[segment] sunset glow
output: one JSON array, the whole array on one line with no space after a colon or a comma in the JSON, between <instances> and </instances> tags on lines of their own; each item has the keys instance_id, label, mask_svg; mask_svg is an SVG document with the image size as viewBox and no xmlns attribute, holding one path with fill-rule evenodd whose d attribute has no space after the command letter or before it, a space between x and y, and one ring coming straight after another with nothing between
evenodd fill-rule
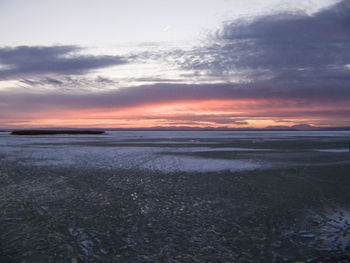
<instances>
[{"instance_id":1,"label":"sunset glow","mask_svg":"<svg viewBox=\"0 0 350 263\"><path fill-rule=\"evenodd\" d=\"M71 109L51 109L43 112L31 113L23 113L11 116L3 121L6 127L24 127L28 128L43 127L73 127L126 128L175 127L199 127L204 128L208 127L221 128L245 128L249 127L260 128L283 125L289 126L301 124L311 124L317 126L332 126L347 125L348 123L336 122L332 124L327 123L328 118L342 118L342 112L350 112L350 107L322 107L322 111L317 107L297 107L294 105L288 105L288 101L246 100L205 100L201 101L178 101L160 104L148 104L140 106L120 108L118 107L103 108Z\"/></svg>"}]
</instances>

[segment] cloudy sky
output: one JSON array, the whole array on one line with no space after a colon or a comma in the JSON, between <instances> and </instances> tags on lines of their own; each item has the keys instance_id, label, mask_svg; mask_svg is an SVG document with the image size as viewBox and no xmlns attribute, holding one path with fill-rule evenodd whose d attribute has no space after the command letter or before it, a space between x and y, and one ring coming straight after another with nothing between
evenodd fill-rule
<instances>
[{"instance_id":1,"label":"cloudy sky","mask_svg":"<svg viewBox=\"0 0 350 263\"><path fill-rule=\"evenodd\" d=\"M319 126L350 126L350 1L322 0L179 0L175 1L153 0L102 0L98 1L88 0L0 0L0 128L85 127L113 128L173 126L206 127L247 127L290 126L304 124Z\"/></svg>"}]
</instances>

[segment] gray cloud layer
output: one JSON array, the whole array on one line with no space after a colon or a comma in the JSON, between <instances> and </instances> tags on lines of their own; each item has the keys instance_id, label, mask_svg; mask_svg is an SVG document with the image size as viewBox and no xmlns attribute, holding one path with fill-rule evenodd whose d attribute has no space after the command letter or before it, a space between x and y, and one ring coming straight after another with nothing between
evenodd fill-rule
<instances>
[{"instance_id":1,"label":"gray cloud layer","mask_svg":"<svg viewBox=\"0 0 350 263\"><path fill-rule=\"evenodd\" d=\"M261 85L261 87L255 87L250 84L239 84L241 85L226 83L228 84L201 84L197 85L173 84L160 84L123 88L106 92L92 93L27 93L3 92L0 98L0 103L4 111L11 111L24 112L32 110L39 111L47 109L64 108L62 109L109 108L119 108L130 107L147 104L172 102L173 101L196 100L211 100L215 99L228 100L265 100L265 102L257 103L256 108L282 107L286 109L300 107L326 106L328 105L342 107L350 105L350 89L345 90L344 93L340 93L338 89L334 88L331 94L328 89L321 89L316 93L312 91L306 91L303 89L286 90L282 92L278 90L270 89ZM254 111L254 105L250 105L250 109ZM287 112L283 115L289 116Z\"/></svg>"},{"instance_id":2,"label":"gray cloud layer","mask_svg":"<svg viewBox=\"0 0 350 263\"><path fill-rule=\"evenodd\" d=\"M0 68L0 78L9 78L20 75L31 75L52 73L56 74L77 75L86 73L91 70L116 65L127 63L126 59L119 56L102 56L82 55L78 55L75 53L83 49L77 46L19 46L17 47L10 47L0 48L0 65L3 65L3 69Z\"/></svg>"},{"instance_id":3,"label":"gray cloud layer","mask_svg":"<svg viewBox=\"0 0 350 263\"><path fill-rule=\"evenodd\" d=\"M289 70L298 70L308 68L326 69L330 71L337 70L344 70L344 65L350 63L350 4L349 0L345 0L337 4L310 16L304 13L286 13L263 16L250 20L236 20L225 24L222 29L211 36L211 44L194 50L185 60L182 67L193 69L208 70L216 74L223 74L238 69L258 69L271 70L275 74Z\"/></svg>"}]
</instances>

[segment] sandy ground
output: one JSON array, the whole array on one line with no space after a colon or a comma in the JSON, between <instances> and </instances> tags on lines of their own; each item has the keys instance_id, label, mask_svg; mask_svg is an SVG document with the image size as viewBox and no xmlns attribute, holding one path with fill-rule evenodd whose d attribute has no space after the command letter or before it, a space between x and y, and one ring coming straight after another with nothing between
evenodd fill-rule
<instances>
[{"instance_id":1,"label":"sandy ground","mask_svg":"<svg viewBox=\"0 0 350 263\"><path fill-rule=\"evenodd\" d=\"M296 262L350 262L350 155L347 151L349 141L348 132L110 132L104 135L11 136L7 133L0 133L0 262Z\"/></svg>"}]
</instances>

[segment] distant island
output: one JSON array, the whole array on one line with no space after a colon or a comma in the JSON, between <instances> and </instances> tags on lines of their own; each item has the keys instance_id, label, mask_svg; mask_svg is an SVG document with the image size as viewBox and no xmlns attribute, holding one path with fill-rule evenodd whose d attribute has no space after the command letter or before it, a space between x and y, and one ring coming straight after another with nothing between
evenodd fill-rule
<instances>
[{"instance_id":1,"label":"distant island","mask_svg":"<svg viewBox=\"0 0 350 263\"><path fill-rule=\"evenodd\" d=\"M102 134L106 133L104 131L96 130L15 130L11 132L11 135L47 135L66 134L78 135L81 134L91 134L95 135L98 134Z\"/></svg>"}]
</instances>

